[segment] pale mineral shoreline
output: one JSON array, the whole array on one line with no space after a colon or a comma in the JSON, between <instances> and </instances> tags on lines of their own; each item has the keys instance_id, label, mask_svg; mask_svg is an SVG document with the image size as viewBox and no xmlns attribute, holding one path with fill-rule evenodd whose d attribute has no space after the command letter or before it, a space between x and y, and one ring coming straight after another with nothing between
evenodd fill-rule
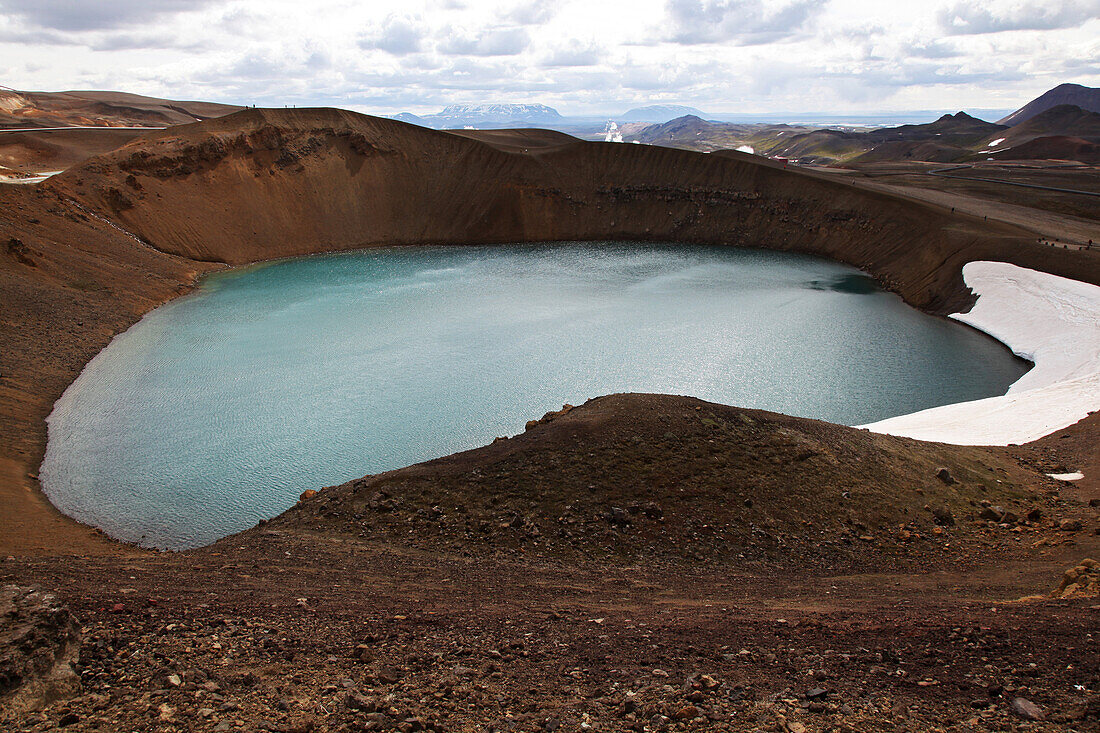
<instances>
[{"instance_id":1,"label":"pale mineral shoreline","mask_svg":"<svg viewBox=\"0 0 1100 733\"><path fill-rule=\"evenodd\" d=\"M1018 355L1033 362L1035 366L1010 387L1006 395L941 406L860 426L879 433L963 445L1003 445L1028 443L1075 423L1100 407L1100 287L1003 262L973 261L963 267L963 279L979 298L971 311L949 316L997 338Z\"/></svg>"}]
</instances>

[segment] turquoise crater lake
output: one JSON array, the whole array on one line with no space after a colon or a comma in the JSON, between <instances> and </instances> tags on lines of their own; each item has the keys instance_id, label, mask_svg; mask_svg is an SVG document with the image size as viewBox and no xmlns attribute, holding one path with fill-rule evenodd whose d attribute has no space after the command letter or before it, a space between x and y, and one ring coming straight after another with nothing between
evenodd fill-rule
<instances>
[{"instance_id":1,"label":"turquoise crater lake","mask_svg":"<svg viewBox=\"0 0 1100 733\"><path fill-rule=\"evenodd\" d=\"M575 243L547 245L392 248L274 262L211 275L191 294L155 310L96 356L54 407L41 479L49 498L64 512L122 539L167 549L200 546L283 511L304 491L467 449L522 431L527 420L598 395L626 391L671 393L857 425L938 405L1002 394L1028 367L1000 345L968 327L917 312L853 268L810 257L759 250L687 245Z\"/></svg>"}]
</instances>

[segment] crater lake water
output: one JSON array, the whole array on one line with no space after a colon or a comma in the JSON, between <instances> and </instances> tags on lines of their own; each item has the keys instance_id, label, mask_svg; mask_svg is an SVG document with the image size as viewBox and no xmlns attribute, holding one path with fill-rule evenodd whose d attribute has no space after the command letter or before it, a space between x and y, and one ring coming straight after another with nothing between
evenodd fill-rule
<instances>
[{"instance_id":1,"label":"crater lake water","mask_svg":"<svg viewBox=\"0 0 1100 733\"><path fill-rule=\"evenodd\" d=\"M59 509L120 539L168 549L202 545L287 509L302 492L486 444L497 436L521 433L527 420L595 396L622 391L672 393L855 425L939 405L1002 394L1028 367L993 340L960 324L919 313L854 269L821 259L761 250L688 245L571 243L548 245L393 248L274 262L207 276L193 293L154 310L95 357L54 407L40 480Z\"/></svg>"}]
</instances>

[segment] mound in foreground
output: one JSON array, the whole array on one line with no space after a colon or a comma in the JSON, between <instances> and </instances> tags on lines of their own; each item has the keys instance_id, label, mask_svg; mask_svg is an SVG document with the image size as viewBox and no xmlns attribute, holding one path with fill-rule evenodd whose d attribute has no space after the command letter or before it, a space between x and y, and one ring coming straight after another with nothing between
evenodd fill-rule
<instances>
[{"instance_id":1,"label":"mound in foreground","mask_svg":"<svg viewBox=\"0 0 1100 733\"><path fill-rule=\"evenodd\" d=\"M708 403L693 398L630 394L598 398L531 423L524 434L478 449L325 489L264 526L265 531L289 530L340 535L462 554L519 553L574 561L588 559L614 562L740 564L798 559L823 569L888 567L897 564L937 566L977 553L1018 526L1017 535L1051 530L1050 515L1064 509L1056 499L1036 492L1035 485L1051 481L987 450L918 442L822 422Z\"/></svg>"}]
</instances>

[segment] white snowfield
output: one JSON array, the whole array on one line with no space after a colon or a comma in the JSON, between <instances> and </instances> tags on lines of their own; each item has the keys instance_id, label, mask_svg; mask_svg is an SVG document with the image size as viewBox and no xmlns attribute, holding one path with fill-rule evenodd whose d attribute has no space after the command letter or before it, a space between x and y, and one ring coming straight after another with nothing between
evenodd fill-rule
<instances>
[{"instance_id":1,"label":"white snowfield","mask_svg":"<svg viewBox=\"0 0 1100 733\"><path fill-rule=\"evenodd\" d=\"M1014 353L1033 362L1035 366L1009 388L1004 396L942 406L861 426L875 432L964 445L1002 445L1026 443L1073 424L1100 407L1100 287L1002 262L976 261L965 264L962 274L967 285L979 296L971 312L950 316L985 332L1006 344Z\"/></svg>"}]
</instances>

